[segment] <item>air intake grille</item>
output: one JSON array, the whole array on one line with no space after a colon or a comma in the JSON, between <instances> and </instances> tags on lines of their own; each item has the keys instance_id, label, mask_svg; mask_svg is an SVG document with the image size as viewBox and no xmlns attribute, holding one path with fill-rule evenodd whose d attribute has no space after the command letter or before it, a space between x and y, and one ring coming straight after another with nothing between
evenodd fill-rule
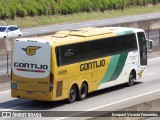
<instances>
[{"instance_id":1,"label":"air intake grille","mask_svg":"<svg viewBox=\"0 0 160 120\"><path fill-rule=\"evenodd\" d=\"M58 81L57 84L56 97L58 97L62 96L62 89L63 81Z\"/></svg>"}]
</instances>

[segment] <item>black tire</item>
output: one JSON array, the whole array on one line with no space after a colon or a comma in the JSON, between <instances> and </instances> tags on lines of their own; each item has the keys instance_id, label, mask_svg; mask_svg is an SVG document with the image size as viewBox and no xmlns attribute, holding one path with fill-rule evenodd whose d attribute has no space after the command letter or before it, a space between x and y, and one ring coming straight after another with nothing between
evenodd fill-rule
<instances>
[{"instance_id":1,"label":"black tire","mask_svg":"<svg viewBox=\"0 0 160 120\"><path fill-rule=\"evenodd\" d=\"M76 102L75 101L77 97L77 90L75 86L72 86L70 90L68 101L70 103Z\"/></svg>"},{"instance_id":2,"label":"black tire","mask_svg":"<svg viewBox=\"0 0 160 120\"><path fill-rule=\"evenodd\" d=\"M87 96L88 92L88 88L86 83L82 83L81 88L79 91L78 98L78 100L84 100Z\"/></svg>"},{"instance_id":3,"label":"black tire","mask_svg":"<svg viewBox=\"0 0 160 120\"><path fill-rule=\"evenodd\" d=\"M5 39L6 37L7 36L2 37Z\"/></svg>"},{"instance_id":4,"label":"black tire","mask_svg":"<svg viewBox=\"0 0 160 120\"><path fill-rule=\"evenodd\" d=\"M135 78L134 74L131 72L129 76L128 86L132 86L134 84Z\"/></svg>"}]
</instances>

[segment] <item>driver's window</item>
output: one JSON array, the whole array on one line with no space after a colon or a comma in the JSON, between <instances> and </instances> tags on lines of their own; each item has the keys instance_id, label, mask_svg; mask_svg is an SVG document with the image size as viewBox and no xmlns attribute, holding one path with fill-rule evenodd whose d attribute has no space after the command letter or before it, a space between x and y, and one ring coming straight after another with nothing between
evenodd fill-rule
<instances>
[{"instance_id":1,"label":"driver's window","mask_svg":"<svg viewBox=\"0 0 160 120\"><path fill-rule=\"evenodd\" d=\"M146 40L144 32L141 32L137 33L139 45L140 55L140 61L141 65L147 65L147 51Z\"/></svg>"}]
</instances>

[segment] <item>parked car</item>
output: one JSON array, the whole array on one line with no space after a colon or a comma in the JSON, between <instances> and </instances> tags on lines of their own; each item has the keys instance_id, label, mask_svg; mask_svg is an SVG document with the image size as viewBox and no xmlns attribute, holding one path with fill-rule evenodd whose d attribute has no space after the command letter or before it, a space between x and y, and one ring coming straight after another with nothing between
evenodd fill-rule
<instances>
[{"instance_id":1,"label":"parked car","mask_svg":"<svg viewBox=\"0 0 160 120\"><path fill-rule=\"evenodd\" d=\"M14 25L2 25L4 26L0 26L0 38L8 38L22 36L22 34L21 30L18 26Z\"/></svg>"}]
</instances>

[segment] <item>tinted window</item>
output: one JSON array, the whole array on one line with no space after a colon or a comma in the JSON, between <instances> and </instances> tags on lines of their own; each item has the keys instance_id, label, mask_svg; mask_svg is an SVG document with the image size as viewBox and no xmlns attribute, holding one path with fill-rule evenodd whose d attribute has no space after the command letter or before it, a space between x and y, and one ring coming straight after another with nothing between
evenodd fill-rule
<instances>
[{"instance_id":1,"label":"tinted window","mask_svg":"<svg viewBox=\"0 0 160 120\"><path fill-rule=\"evenodd\" d=\"M9 27L8 30L13 31L18 29L18 27Z\"/></svg>"},{"instance_id":2,"label":"tinted window","mask_svg":"<svg viewBox=\"0 0 160 120\"><path fill-rule=\"evenodd\" d=\"M10 27L6 30L12 31L12 27Z\"/></svg>"},{"instance_id":3,"label":"tinted window","mask_svg":"<svg viewBox=\"0 0 160 120\"><path fill-rule=\"evenodd\" d=\"M12 31L12 27L10 27L6 30Z\"/></svg>"},{"instance_id":4,"label":"tinted window","mask_svg":"<svg viewBox=\"0 0 160 120\"><path fill-rule=\"evenodd\" d=\"M143 65L147 65L147 49L145 36L144 32L141 32L137 33L139 43L140 55L140 64Z\"/></svg>"},{"instance_id":5,"label":"tinted window","mask_svg":"<svg viewBox=\"0 0 160 120\"><path fill-rule=\"evenodd\" d=\"M0 32L4 32L5 31L7 27L0 27Z\"/></svg>"},{"instance_id":6,"label":"tinted window","mask_svg":"<svg viewBox=\"0 0 160 120\"><path fill-rule=\"evenodd\" d=\"M18 30L18 27L12 27L12 31L17 30Z\"/></svg>"},{"instance_id":7,"label":"tinted window","mask_svg":"<svg viewBox=\"0 0 160 120\"><path fill-rule=\"evenodd\" d=\"M100 39L92 41L80 43L71 44L57 47L56 49L58 65L59 66L74 63L83 61L93 59L110 55L117 54L124 52L128 52L133 50L137 50L137 45L136 38L135 34L130 34L128 35L115 37Z\"/></svg>"},{"instance_id":8,"label":"tinted window","mask_svg":"<svg viewBox=\"0 0 160 120\"><path fill-rule=\"evenodd\" d=\"M119 53L123 52L127 51L126 52L130 51L135 50L137 49L137 45L136 38L135 34L129 34L131 35L119 36L112 39L115 39L115 43L114 43L116 47L115 48L115 53Z\"/></svg>"}]
</instances>

